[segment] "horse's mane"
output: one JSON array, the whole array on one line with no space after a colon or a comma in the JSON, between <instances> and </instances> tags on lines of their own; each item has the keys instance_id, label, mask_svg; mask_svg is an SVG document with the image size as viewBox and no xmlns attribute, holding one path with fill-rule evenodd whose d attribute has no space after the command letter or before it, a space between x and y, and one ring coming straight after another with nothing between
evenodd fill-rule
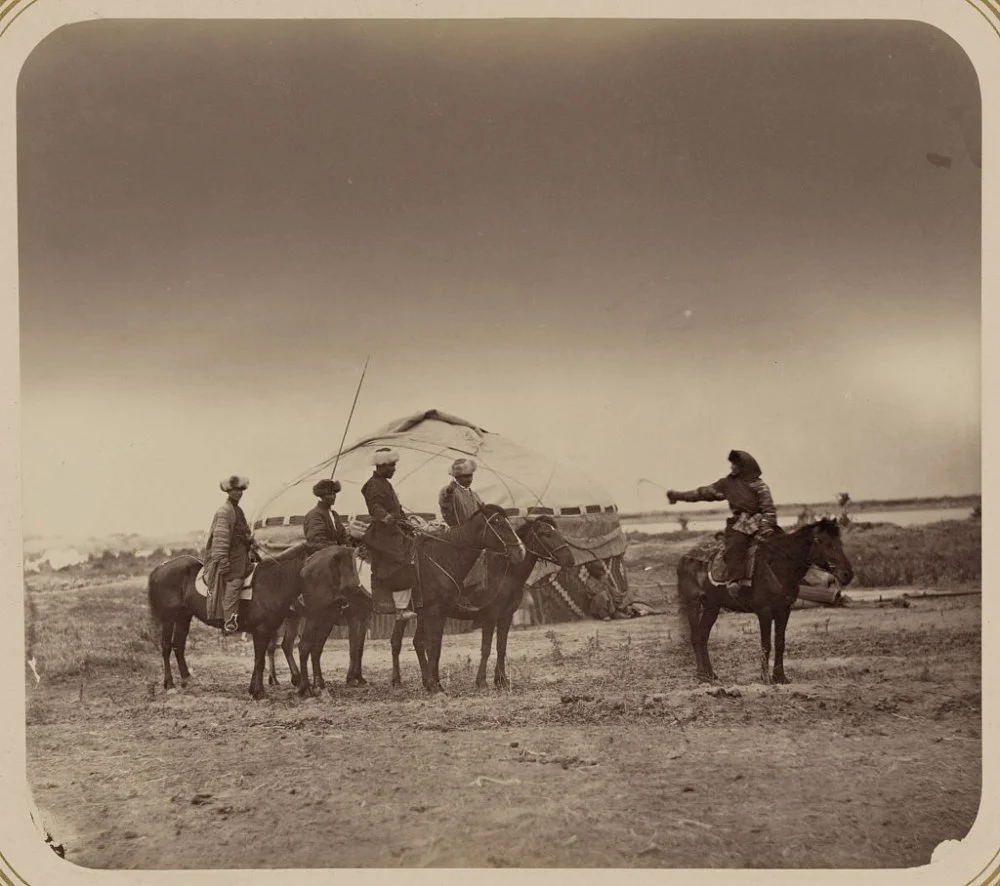
<instances>
[{"instance_id":1,"label":"horse's mane","mask_svg":"<svg viewBox=\"0 0 1000 886\"><path fill-rule=\"evenodd\" d=\"M558 529L555 519L549 515L541 515L526 520L526 525L530 525L533 523L543 523L554 529Z\"/></svg>"},{"instance_id":2,"label":"horse's mane","mask_svg":"<svg viewBox=\"0 0 1000 886\"><path fill-rule=\"evenodd\" d=\"M836 538L840 538L840 527L835 519L826 517L804 525L796 529L793 535L803 535L808 533L815 529L818 529Z\"/></svg>"},{"instance_id":3,"label":"horse's mane","mask_svg":"<svg viewBox=\"0 0 1000 886\"><path fill-rule=\"evenodd\" d=\"M479 512L483 513L488 518L497 514L500 514L507 517L506 509L499 505L490 503L485 503L479 508Z\"/></svg>"}]
</instances>

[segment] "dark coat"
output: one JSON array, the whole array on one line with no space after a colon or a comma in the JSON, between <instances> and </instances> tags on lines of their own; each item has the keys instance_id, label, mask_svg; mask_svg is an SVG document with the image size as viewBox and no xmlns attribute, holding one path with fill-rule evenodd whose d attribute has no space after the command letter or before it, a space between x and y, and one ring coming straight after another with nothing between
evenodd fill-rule
<instances>
[{"instance_id":1,"label":"dark coat","mask_svg":"<svg viewBox=\"0 0 1000 886\"><path fill-rule=\"evenodd\" d=\"M364 541L370 552L373 578L383 580L408 564L412 558L413 550L412 540L402 527L407 525L402 507L391 483L388 479L373 473L372 477L361 487L372 521L365 533ZM395 524L386 522L388 517L394 518Z\"/></svg>"},{"instance_id":2,"label":"dark coat","mask_svg":"<svg viewBox=\"0 0 1000 886\"><path fill-rule=\"evenodd\" d=\"M391 515L398 520L404 520L405 516L402 507L391 482L386 478L373 473L372 477L363 485L361 491L366 503L370 516L375 520L384 522L386 517Z\"/></svg>"},{"instance_id":3,"label":"dark coat","mask_svg":"<svg viewBox=\"0 0 1000 886\"><path fill-rule=\"evenodd\" d=\"M339 515L319 503L306 514L303 529L309 553L313 553L326 547L334 545L347 545L347 533Z\"/></svg>"},{"instance_id":4,"label":"dark coat","mask_svg":"<svg viewBox=\"0 0 1000 886\"><path fill-rule=\"evenodd\" d=\"M713 483L690 491L673 493L677 501L695 502L700 501L727 501L733 514L735 528L739 531L745 531L740 527L745 525L749 530L777 528L776 510L769 487L761 477L761 471L757 462L749 453L733 450L729 456L738 468L738 472L721 478Z\"/></svg>"}]
</instances>

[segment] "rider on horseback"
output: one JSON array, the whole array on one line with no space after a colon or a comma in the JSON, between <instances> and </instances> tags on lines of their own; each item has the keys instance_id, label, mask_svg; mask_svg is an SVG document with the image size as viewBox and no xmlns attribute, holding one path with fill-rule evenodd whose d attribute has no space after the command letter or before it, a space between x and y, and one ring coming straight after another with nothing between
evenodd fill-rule
<instances>
[{"instance_id":1,"label":"rider on horseback","mask_svg":"<svg viewBox=\"0 0 1000 886\"><path fill-rule=\"evenodd\" d=\"M450 468L450 473L453 479L449 484L442 488L439 494L439 509L445 522L450 527L458 526L476 513L483 505L482 499L471 487L473 475L477 468L476 462L471 459L462 458L455 461Z\"/></svg>"},{"instance_id":2,"label":"rider on horseback","mask_svg":"<svg viewBox=\"0 0 1000 886\"><path fill-rule=\"evenodd\" d=\"M227 494L227 501L218 508L214 515L207 542L204 560L207 564L206 583L215 591L214 600L221 599L224 634L233 634L239 631L237 616L240 592L246 576L253 569L250 555L253 545L252 533L244 513L238 504L249 483L247 478L233 475L220 482L220 489Z\"/></svg>"},{"instance_id":3,"label":"rider on horseback","mask_svg":"<svg viewBox=\"0 0 1000 886\"><path fill-rule=\"evenodd\" d=\"M371 557L373 582L390 582L401 574L412 573L411 565L413 544L412 531L390 480L394 476L399 456L395 450L383 446L374 452L374 473L362 487L361 492L365 499L372 522L364 538ZM415 619L416 614L410 606L412 587L393 592L397 620Z\"/></svg>"},{"instance_id":4,"label":"rider on horseback","mask_svg":"<svg viewBox=\"0 0 1000 886\"><path fill-rule=\"evenodd\" d=\"M668 502L728 501L733 515L726 520L724 558L730 587L749 587L752 583L747 575L746 562L752 541L766 539L778 529L776 511L769 487L761 477L761 470L755 459L746 451L732 450L727 457L732 466L728 475L707 486L684 492L667 490Z\"/></svg>"},{"instance_id":5,"label":"rider on horseback","mask_svg":"<svg viewBox=\"0 0 1000 886\"><path fill-rule=\"evenodd\" d=\"M336 545L347 546L347 533L339 515L332 507L341 488L340 482L332 479L322 479L313 486L312 492L320 501L305 515L303 527L308 554L312 554L326 547Z\"/></svg>"}]
</instances>

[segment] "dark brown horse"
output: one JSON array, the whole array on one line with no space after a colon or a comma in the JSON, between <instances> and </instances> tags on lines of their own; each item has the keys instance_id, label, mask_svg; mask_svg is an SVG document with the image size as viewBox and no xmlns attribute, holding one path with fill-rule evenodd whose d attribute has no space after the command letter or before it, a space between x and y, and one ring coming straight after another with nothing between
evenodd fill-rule
<instances>
[{"instance_id":1,"label":"dark brown horse","mask_svg":"<svg viewBox=\"0 0 1000 886\"><path fill-rule=\"evenodd\" d=\"M495 630L497 654L494 683L497 688L510 688L505 668L507 639L514 614L521 605L525 584L539 559L554 562L564 568L573 566L575 562L569 544L556 527L555 521L550 517L545 516L525 521L516 531L525 546L526 556L520 563L511 563L507 558L490 556L487 561L485 604L477 609L457 603L447 613L448 618L478 621L482 630L481 660L475 684L482 689L486 684L486 671ZM393 666L392 685L401 685L399 658L407 622L397 622L391 640ZM423 643L418 624L413 641L415 650Z\"/></svg>"},{"instance_id":2,"label":"dark brown horse","mask_svg":"<svg viewBox=\"0 0 1000 886\"><path fill-rule=\"evenodd\" d=\"M365 685L361 667L365 639L372 609L372 602L362 590L354 564L352 548L331 546L322 549L309 558L303 567L303 602L301 610L304 624L299 642L300 674L297 685L300 697L315 694L325 688L320 662L324 646L334 625L346 625L348 629L350 660L346 681L348 687ZM342 572L342 563L346 555L350 564L350 580L345 582ZM310 685L308 664L312 660L313 679ZM289 656L290 668L294 664Z\"/></svg>"},{"instance_id":3,"label":"dark brown horse","mask_svg":"<svg viewBox=\"0 0 1000 886\"><path fill-rule=\"evenodd\" d=\"M171 650L176 656L182 687L192 678L185 659L185 647L192 617L212 627L222 628L221 619L207 619L207 600L195 589L195 579L203 564L196 558L186 555L162 563L151 572L148 583L148 597L151 613L161 629L161 650L164 666L164 689L174 690L170 661ZM264 697L263 674L268 646L296 598L303 592L303 581L300 573L305 557L302 546L295 546L275 557L268 557L258 564L252 579L253 596L250 601L240 600L238 614L240 627L254 637L255 662L249 688L250 695L256 700ZM342 575L354 574L350 554L346 551L342 568Z\"/></svg>"},{"instance_id":4,"label":"dark brown horse","mask_svg":"<svg viewBox=\"0 0 1000 886\"><path fill-rule=\"evenodd\" d=\"M269 672L268 685L280 685L277 675L275 664L275 652L280 645L289 668L292 686L298 686L299 670L293 656L294 643L301 635L304 625L304 616L301 603L297 600L293 605L285 619L268 645L267 656Z\"/></svg>"},{"instance_id":5,"label":"dark brown horse","mask_svg":"<svg viewBox=\"0 0 1000 886\"><path fill-rule=\"evenodd\" d=\"M783 666L786 626L801 583L812 565L830 573L845 587L853 578L853 569L842 547L839 527L835 520L825 519L804 526L788 534L780 532L760 545L755 559L751 588L742 590L734 597L725 586L714 583L709 576L709 556L705 551L685 554L677 565L679 610L693 648L699 681L717 680L710 661L707 645L710 633L721 609L756 614L759 620L761 644L761 679L766 683L773 682L769 670L771 647L771 627L774 623L774 658L773 683L788 683Z\"/></svg>"}]
</instances>

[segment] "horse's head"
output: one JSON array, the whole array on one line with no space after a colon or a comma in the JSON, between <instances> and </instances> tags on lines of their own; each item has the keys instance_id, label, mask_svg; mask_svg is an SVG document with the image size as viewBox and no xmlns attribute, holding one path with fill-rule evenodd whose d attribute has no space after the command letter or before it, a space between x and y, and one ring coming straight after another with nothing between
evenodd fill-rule
<instances>
[{"instance_id":1,"label":"horse's head","mask_svg":"<svg viewBox=\"0 0 1000 886\"><path fill-rule=\"evenodd\" d=\"M809 533L811 545L808 557L809 564L832 574L842 586L848 585L854 577L854 570L842 546L840 528L835 520L826 518L803 528Z\"/></svg>"},{"instance_id":2,"label":"horse's head","mask_svg":"<svg viewBox=\"0 0 1000 886\"><path fill-rule=\"evenodd\" d=\"M532 554L541 559L556 562L560 567L565 568L573 566L575 562L569 543L559 531L553 518L548 515L526 520L525 524L519 532L524 541L527 552Z\"/></svg>"},{"instance_id":3,"label":"horse's head","mask_svg":"<svg viewBox=\"0 0 1000 886\"><path fill-rule=\"evenodd\" d=\"M480 508L479 513L485 522L484 531L484 546L486 550L506 554L513 563L520 563L526 558L526 551L524 543L513 528L504 509L498 505L486 504Z\"/></svg>"}]
</instances>

